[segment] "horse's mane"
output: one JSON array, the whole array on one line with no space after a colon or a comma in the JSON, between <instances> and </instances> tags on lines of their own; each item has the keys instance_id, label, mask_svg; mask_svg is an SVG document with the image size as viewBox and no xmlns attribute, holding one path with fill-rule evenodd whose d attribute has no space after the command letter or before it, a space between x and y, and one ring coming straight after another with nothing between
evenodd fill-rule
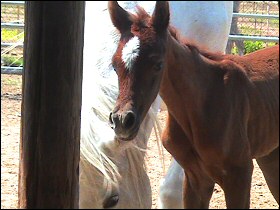
<instances>
[{"instance_id":1,"label":"horse's mane","mask_svg":"<svg viewBox=\"0 0 280 210\"><path fill-rule=\"evenodd\" d=\"M111 158L107 152L102 151L99 144L104 143L104 139L112 140L114 137L113 130L107 125L109 113L113 108L116 98L118 94L117 79L111 75L112 67L110 63L111 59L109 55L113 54L115 45L116 45L120 37L115 28L112 28L111 24L106 24L103 29L108 36L101 36L99 41L104 41L109 48L105 48L102 44L101 52L97 54L93 51L89 51L91 52L90 62L84 62L84 66L88 66L84 69L83 90L82 116L81 125L80 162L84 173L97 169L104 177L104 182L108 194L114 187L118 188L119 182L121 178L121 174L119 172L117 163L114 162L113 153ZM126 142L127 149L123 151L125 156L127 157L129 170L127 173L130 173L132 177L132 181L136 190L139 201L143 202L141 194L147 186L146 183L142 183L141 177L146 176L144 173L143 167L138 165L143 163L146 171L145 161L138 161L144 159L147 152L146 144L145 144L149 137L145 130L141 127L135 140L129 143L130 145ZM161 132L158 119L155 112L150 109L148 115L154 122L153 128L156 135L158 144L159 144L159 133ZM86 174L85 178L90 179L91 174ZM160 149L160 156L162 161L163 154Z\"/></svg>"},{"instance_id":2,"label":"horse's mane","mask_svg":"<svg viewBox=\"0 0 280 210\"><path fill-rule=\"evenodd\" d=\"M103 143L102 139L112 138L114 137L113 131L106 123L110 112L113 108L118 91L117 86L113 85L109 78L101 76L99 71L95 71L94 79L90 85L92 94L91 96L95 100L89 100L88 103L86 98L83 99L82 116L81 142L80 146L81 156L81 164L83 165L84 171L90 170L90 168L95 167L101 173L102 173L108 184L107 190L111 190L113 186L118 188L118 180L120 180L121 176L116 165L112 159L99 148L98 144ZM143 171L139 169L139 163L144 163L144 169L146 169L145 162L139 160L143 160L147 151L145 143L148 139L146 132L141 125L139 132L135 140L125 143L128 148L124 151L127 158L130 170L126 173L131 173L133 182L136 189L139 189L139 193L141 188L146 188L145 183L141 183L140 177L144 176ZM154 122L154 130L156 134L160 132L159 122L154 112L150 108L148 115ZM137 199L142 200L140 193ZM157 140L159 141L158 135Z\"/></svg>"},{"instance_id":3,"label":"horse's mane","mask_svg":"<svg viewBox=\"0 0 280 210\"><path fill-rule=\"evenodd\" d=\"M202 55L207 58L215 61L219 61L223 59L224 58L222 53L220 52L210 52L206 47L201 45L199 47L198 45L194 43L186 37L184 37L182 36L180 31L174 27L170 25L169 27L169 31L172 37L178 42L182 45L187 46L190 50L194 52L195 51L199 52Z\"/></svg>"}]
</instances>

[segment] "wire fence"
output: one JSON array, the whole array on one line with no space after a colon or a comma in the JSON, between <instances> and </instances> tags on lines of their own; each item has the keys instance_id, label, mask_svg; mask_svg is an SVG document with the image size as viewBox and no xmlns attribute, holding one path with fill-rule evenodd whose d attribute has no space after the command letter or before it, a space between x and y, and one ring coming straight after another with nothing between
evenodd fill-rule
<instances>
[{"instance_id":1,"label":"wire fence","mask_svg":"<svg viewBox=\"0 0 280 210\"><path fill-rule=\"evenodd\" d=\"M229 40L226 51L229 54L237 54L241 55L246 54L253 51L279 43L279 1L234 1L233 16Z\"/></svg>"},{"instance_id":2,"label":"wire fence","mask_svg":"<svg viewBox=\"0 0 280 210\"><path fill-rule=\"evenodd\" d=\"M252 14L271 15L278 15L278 19L274 18L262 18L242 17L238 17L238 27L242 32L243 34L254 35L270 37L279 37L279 5L278 7L279 2L277 1L260 1L256 2L248 1L240 1L239 12L240 13Z\"/></svg>"},{"instance_id":3,"label":"wire fence","mask_svg":"<svg viewBox=\"0 0 280 210\"><path fill-rule=\"evenodd\" d=\"M22 70L23 62L23 51L24 29L24 1L1 1L1 73L5 73L6 71L10 73L16 73L20 74Z\"/></svg>"},{"instance_id":4,"label":"wire fence","mask_svg":"<svg viewBox=\"0 0 280 210\"><path fill-rule=\"evenodd\" d=\"M246 54L246 40L250 40L256 42L261 41L261 43L256 43L263 47L268 46L272 43L279 43L279 1L234 1L234 11L232 25L227 49L227 53L233 53L233 48L239 55ZM23 58L24 23L24 1L1 1L1 73L22 74Z\"/></svg>"}]
</instances>

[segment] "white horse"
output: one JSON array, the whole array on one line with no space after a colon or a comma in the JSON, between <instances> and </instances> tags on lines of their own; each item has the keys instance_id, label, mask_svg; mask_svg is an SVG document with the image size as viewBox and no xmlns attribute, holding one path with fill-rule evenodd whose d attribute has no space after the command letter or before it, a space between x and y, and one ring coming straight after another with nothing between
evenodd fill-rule
<instances>
[{"instance_id":1,"label":"white horse","mask_svg":"<svg viewBox=\"0 0 280 210\"><path fill-rule=\"evenodd\" d=\"M145 157L148 139L153 127L157 130L156 121L156 115L161 103L160 96L156 99L145 120L142 124L140 132L134 140L129 142L124 142L114 139L114 132L108 125L109 114L112 109L118 94L118 78L111 65L111 59L116 47L119 36L111 22L107 8L107 2L86 2L84 49L84 64L81 127L81 143L80 180L80 208L151 208L152 204L151 185L145 167ZM188 2L174 2L170 1L171 23L182 31L187 37L204 44L211 50L224 52L228 37L232 15L232 2ZM159 206L163 208L182 208L182 194L183 169L173 160L165 178L161 183ZM137 3L152 15L155 3L151 1L140 2L130 1L128 2L119 2L122 7L133 12ZM174 179L174 175L179 177Z\"/></svg>"}]
</instances>

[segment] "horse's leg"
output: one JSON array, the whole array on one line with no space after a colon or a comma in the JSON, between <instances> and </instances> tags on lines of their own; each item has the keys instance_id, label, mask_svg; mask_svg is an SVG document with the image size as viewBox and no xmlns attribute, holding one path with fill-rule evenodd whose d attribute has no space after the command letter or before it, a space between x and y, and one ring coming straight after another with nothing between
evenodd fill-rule
<instances>
[{"instance_id":1,"label":"horse's leg","mask_svg":"<svg viewBox=\"0 0 280 210\"><path fill-rule=\"evenodd\" d=\"M221 187L223 188L225 194L225 198L227 206L227 208L244 208L249 209L250 205L250 193L252 176L253 168L253 164L252 160L248 160L246 164L244 164L241 166L232 166L228 169L224 171L225 175L224 176L223 182Z\"/></svg>"},{"instance_id":2,"label":"horse's leg","mask_svg":"<svg viewBox=\"0 0 280 210\"><path fill-rule=\"evenodd\" d=\"M168 116L165 129L162 136L162 142L164 146L176 160L183 168L185 172L185 179L183 189L184 208L208 208L210 199L212 195L214 187L214 182L200 169L197 157L195 156L190 143L187 137L184 132L180 126L172 116L168 112Z\"/></svg>"},{"instance_id":3,"label":"horse's leg","mask_svg":"<svg viewBox=\"0 0 280 210\"><path fill-rule=\"evenodd\" d=\"M165 176L161 181L160 189L159 194L159 201L158 206L159 204L159 209L182 209L183 207L183 200L182 196L183 186L183 182L185 174L181 166L177 163L175 159L173 158L171 163Z\"/></svg>"},{"instance_id":4,"label":"horse's leg","mask_svg":"<svg viewBox=\"0 0 280 210\"><path fill-rule=\"evenodd\" d=\"M268 186L270 190L278 204L279 204L279 147L273 151L268 155L264 157L256 159L258 164L262 171Z\"/></svg>"},{"instance_id":5,"label":"horse's leg","mask_svg":"<svg viewBox=\"0 0 280 210\"><path fill-rule=\"evenodd\" d=\"M184 191L183 197L184 201L184 207L188 209L198 208L203 209L207 209L209 208L209 204L213 191L215 183L210 178L210 177L205 174L200 170L198 169L199 170L189 171L185 171L185 176L183 192Z\"/></svg>"}]
</instances>

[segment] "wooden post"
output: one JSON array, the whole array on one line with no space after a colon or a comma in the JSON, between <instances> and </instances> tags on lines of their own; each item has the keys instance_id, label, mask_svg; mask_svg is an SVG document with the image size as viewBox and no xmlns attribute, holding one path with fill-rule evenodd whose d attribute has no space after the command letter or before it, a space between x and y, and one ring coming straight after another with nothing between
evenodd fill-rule
<instances>
[{"instance_id":1,"label":"wooden post","mask_svg":"<svg viewBox=\"0 0 280 210\"><path fill-rule=\"evenodd\" d=\"M25 29L24 54L23 92L20 149L19 192L19 208L78 208L80 141L80 123L82 76L83 48L85 1L25 1Z\"/></svg>"}]
</instances>

